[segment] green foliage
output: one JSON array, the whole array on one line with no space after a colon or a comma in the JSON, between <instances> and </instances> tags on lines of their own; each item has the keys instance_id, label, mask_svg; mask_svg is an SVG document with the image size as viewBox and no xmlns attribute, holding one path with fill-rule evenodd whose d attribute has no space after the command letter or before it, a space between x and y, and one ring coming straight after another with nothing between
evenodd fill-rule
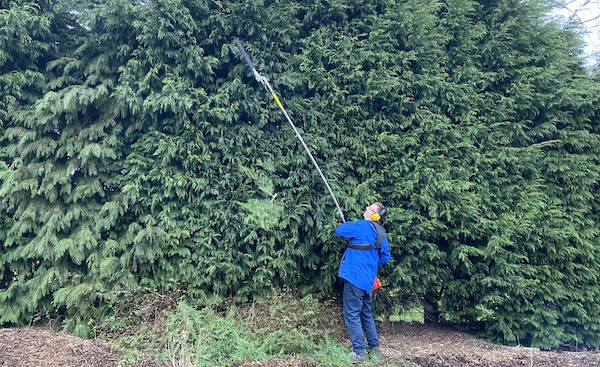
<instances>
[{"instance_id":1,"label":"green foliage","mask_svg":"<svg viewBox=\"0 0 600 367\"><path fill-rule=\"evenodd\" d=\"M105 200L110 197L116 161L120 154L122 126L115 120L119 115L119 110L110 95L119 59L109 57L112 51L108 45L100 46L91 42L85 43L74 50L66 39L60 49L49 55L39 67L47 74L40 79L39 96L34 100L26 100L12 113L3 137L8 143L2 158L8 163L2 171L0 195L2 199L2 207L10 216L10 226L6 229L0 266L5 286L0 291L6 302L11 305L11 312L2 313L0 323L24 323L38 312L51 312L66 309L85 323L103 301L105 286L97 277L89 276L89 268L94 268L103 235L96 230L95 221ZM47 42L51 45L74 20L69 20L66 14L44 14L43 18L55 21L47 26ZM74 27L72 37L81 36L79 41L85 41L82 29ZM54 33L50 33L54 27L62 29ZM69 52L75 55L66 57ZM62 79L58 84L55 78Z\"/></svg>"},{"instance_id":2,"label":"green foliage","mask_svg":"<svg viewBox=\"0 0 600 367\"><path fill-rule=\"evenodd\" d=\"M266 301L232 307L227 311L219 311L214 307L196 308L184 300L178 300L178 295L150 293L133 298L129 297L116 300L114 306L115 314L97 325L94 332L126 349L143 353L160 361L175 363L189 363L199 366L214 366L229 365L248 360L255 361L278 358L290 358L307 355L323 366L342 365L346 357L346 349L334 341L334 332L340 332L342 310L308 297L300 299L287 294L270 298ZM134 352L129 352L130 358L134 358Z\"/></svg>"},{"instance_id":3,"label":"green foliage","mask_svg":"<svg viewBox=\"0 0 600 367\"><path fill-rule=\"evenodd\" d=\"M242 38L260 71L269 77L331 184L348 218L358 217L368 201L382 200L390 210L387 224L393 259L382 271L387 283L381 292L381 310L399 315L398 302L423 309L425 320L454 322L498 341L552 348L567 344L600 345L598 212L600 87L598 74L583 68L577 34L546 19L547 2L449 0L445 1L266 1L227 2L172 0L75 2L66 0L53 2L0 1L0 269L0 324L22 324L43 313L64 317L64 326L84 334L93 332L91 320L106 317L115 294L128 294L144 289L181 292L203 304L225 299L240 302L269 298L278 289L290 287L305 295L331 296L337 292L337 266L345 245L332 234L337 222L336 209L308 159L273 102L253 78L232 41ZM176 325L196 322L184 309Z\"/></svg>"}]
</instances>

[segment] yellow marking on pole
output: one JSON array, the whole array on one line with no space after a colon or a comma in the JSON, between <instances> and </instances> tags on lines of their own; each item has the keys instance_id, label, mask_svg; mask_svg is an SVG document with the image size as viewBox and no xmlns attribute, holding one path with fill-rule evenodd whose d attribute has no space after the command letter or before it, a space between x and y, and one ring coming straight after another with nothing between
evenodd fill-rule
<instances>
[{"instance_id":1,"label":"yellow marking on pole","mask_svg":"<svg viewBox=\"0 0 600 367\"><path fill-rule=\"evenodd\" d=\"M275 100L277 104L280 108L283 108L282 104L278 98L278 97L274 92L272 95Z\"/></svg>"}]
</instances>

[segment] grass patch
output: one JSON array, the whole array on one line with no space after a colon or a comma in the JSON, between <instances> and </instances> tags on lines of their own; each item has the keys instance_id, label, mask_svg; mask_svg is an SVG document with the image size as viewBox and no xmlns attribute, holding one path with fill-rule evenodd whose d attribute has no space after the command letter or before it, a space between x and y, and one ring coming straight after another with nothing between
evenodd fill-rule
<instances>
[{"instance_id":1,"label":"grass patch","mask_svg":"<svg viewBox=\"0 0 600 367\"><path fill-rule=\"evenodd\" d=\"M396 311L389 316L389 321L396 322L401 322L412 323L410 322L424 323L425 319L424 315L424 311L421 307L417 307L405 308L399 307L393 311Z\"/></svg>"}]
</instances>

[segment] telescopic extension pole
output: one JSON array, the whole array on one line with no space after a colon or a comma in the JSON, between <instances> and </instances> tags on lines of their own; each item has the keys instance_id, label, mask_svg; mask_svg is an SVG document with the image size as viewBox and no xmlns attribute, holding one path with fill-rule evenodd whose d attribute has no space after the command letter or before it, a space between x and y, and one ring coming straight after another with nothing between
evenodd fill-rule
<instances>
[{"instance_id":1,"label":"telescopic extension pole","mask_svg":"<svg viewBox=\"0 0 600 367\"><path fill-rule=\"evenodd\" d=\"M297 137L306 151L310 159L314 165L328 190L337 208L339 214L343 223L345 223L345 218L336 198L328 182L322 172L317 163L303 139L300 133L292 121L267 79L259 74L254 65L250 57L246 51L240 40L236 40L235 43L253 73L256 80L261 83L274 99L277 104L282 111Z\"/></svg>"}]
</instances>

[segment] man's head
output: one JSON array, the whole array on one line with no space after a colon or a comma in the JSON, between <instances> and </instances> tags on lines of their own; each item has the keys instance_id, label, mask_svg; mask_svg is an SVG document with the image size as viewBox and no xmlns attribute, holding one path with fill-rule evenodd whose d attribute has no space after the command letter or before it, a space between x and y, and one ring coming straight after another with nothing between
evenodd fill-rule
<instances>
[{"instance_id":1,"label":"man's head","mask_svg":"<svg viewBox=\"0 0 600 367\"><path fill-rule=\"evenodd\" d=\"M366 207L363 216L365 220L374 221L378 221L382 219L385 215L386 212L383 204L379 202L376 202Z\"/></svg>"}]
</instances>

